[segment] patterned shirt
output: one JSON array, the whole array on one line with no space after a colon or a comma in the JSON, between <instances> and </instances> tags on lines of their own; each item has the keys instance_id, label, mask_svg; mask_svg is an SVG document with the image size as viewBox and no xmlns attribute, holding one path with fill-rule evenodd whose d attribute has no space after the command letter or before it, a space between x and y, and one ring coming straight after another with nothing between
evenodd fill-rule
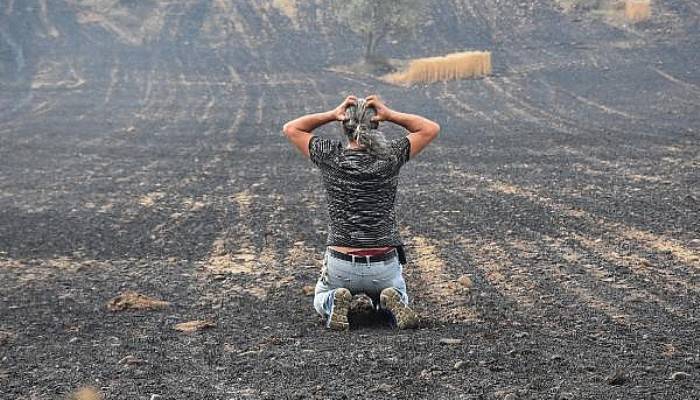
<instances>
[{"instance_id":1,"label":"patterned shirt","mask_svg":"<svg viewBox=\"0 0 700 400\"><path fill-rule=\"evenodd\" d=\"M397 189L399 170L410 157L410 141L406 138L390 141L390 158L378 158L358 149L346 149L340 141L313 136L309 144L310 159L320 169L328 203L329 224L327 245L362 248L392 246L401 246L402 244L395 219L394 206Z\"/></svg>"}]
</instances>

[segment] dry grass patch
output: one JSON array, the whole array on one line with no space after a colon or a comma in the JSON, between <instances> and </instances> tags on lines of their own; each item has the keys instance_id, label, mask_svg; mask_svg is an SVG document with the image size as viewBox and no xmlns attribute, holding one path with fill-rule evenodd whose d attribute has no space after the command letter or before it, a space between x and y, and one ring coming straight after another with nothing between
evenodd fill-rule
<instances>
[{"instance_id":1,"label":"dry grass patch","mask_svg":"<svg viewBox=\"0 0 700 400\"><path fill-rule=\"evenodd\" d=\"M103 400L104 398L103 394L95 388L91 386L86 386L78 389L69 395L68 400Z\"/></svg>"},{"instance_id":2,"label":"dry grass patch","mask_svg":"<svg viewBox=\"0 0 700 400\"><path fill-rule=\"evenodd\" d=\"M428 83L469 78L483 77L492 74L492 65L491 52L487 51L470 51L466 52L454 53L444 56L417 59L410 61L406 70L390 74L383 77L389 83L401 85L408 85L416 83Z\"/></svg>"},{"instance_id":3,"label":"dry grass patch","mask_svg":"<svg viewBox=\"0 0 700 400\"><path fill-rule=\"evenodd\" d=\"M628 23L637 23L649 20L652 14L651 5L651 0L555 0L565 13L580 11L587 13L592 17L602 18L606 22L612 25L616 26Z\"/></svg>"},{"instance_id":4,"label":"dry grass patch","mask_svg":"<svg viewBox=\"0 0 700 400\"><path fill-rule=\"evenodd\" d=\"M181 323L174 326L174 329L180 332L189 333L193 333L199 331L216 327L216 325L214 322L201 320L195 320L187 322Z\"/></svg>"},{"instance_id":5,"label":"dry grass patch","mask_svg":"<svg viewBox=\"0 0 700 400\"><path fill-rule=\"evenodd\" d=\"M285 15L296 25L297 23L297 17L298 11L297 7L296 0L272 0L271 5L280 11Z\"/></svg>"},{"instance_id":6,"label":"dry grass patch","mask_svg":"<svg viewBox=\"0 0 700 400\"><path fill-rule=\"evenodd\" d=\"M152 192L145 195L140 198L139 197L138 203L143 206L147 208L149 208L155 205L158 201L166 196L166 193L156 191L158 192Z\"/></svg>"},{"instance_id":7,"label":"dry grass patch","mask_svg":"<svg viewBox=\"0 0 700 400\"><path fill-rule=\"evenodd\" d=\"M633 23L637 23L645 21L651 18L651 4L650 0L626 0L624 4L624 15L627 20Z\"/></svg>"},{"instance_id":8,"label":"dry grass patch","mask_svg":"<svg viewBox=\"0 0 700 400\"><path fill-rule=\"evenodd\" d=\"M471 280L468 276L462 276L456 279L449 273L447 263L439 255L439 243L423 236L413 235L407 229L404 236L411 236L415 253L415 259L412 263L416 268L407 268L407 280L416 280L417 285L416 298L422 297L430 303L430 308L435 306L436 310L431 310L432 316L442 320L455 322L462 321L473 321L478 319L477 313L467 303L470 290L472 285Z\"/></svg>"},{"instance_id":9,"label":"dry grass patch","mask_svg":"<svg viewBox=\"0 0 700 400\"><path fill-rule=\"evenodd\" d=\"M111 311L140 310L158 310L166 308L171 304L165 301L160 300L132 291L127 291L115 297L107 302L107 308Z\"/></svg>"}]
</instances>

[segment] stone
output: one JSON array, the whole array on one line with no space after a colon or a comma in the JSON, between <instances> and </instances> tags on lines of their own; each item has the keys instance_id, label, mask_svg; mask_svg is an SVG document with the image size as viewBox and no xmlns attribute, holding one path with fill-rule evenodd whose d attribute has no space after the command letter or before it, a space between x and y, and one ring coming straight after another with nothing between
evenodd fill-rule
<instances>
[{"instance_id":1,"label":"stone","mask_svg":"<svg viewBox=\"0 0 700 400\"><path fill-rule=\"evenodd\" d=\"M74 400L103 400L104 398L103 394L101 393L95 388L91 386L86 386L78 389L69 395L69 399Z\"/></svg>"},{"instance_id":2,"label":"stone","mask_svg":"<svg viewBox=\"0 0 700 400\"><path fill-rule=\"evenodd\" d=\"M459 283L462 287L466 288L470 288L474 285L473 284L471 277L467 275L462 275L457 279L457 283Z\"/></svg>"},{"instance_id":3,"label":"stone","mask_svg":"<svg viewBox=\"0 0 700 400\"><path fill-rule=\"evenodd\" d=\"M166 308L170 305L168 302L160 300L132 291L127 291L113 298L107 302L107 308L111 311L140 310L158 310Z\"/></svg>"},{"instance_id":4,"label":"stone","mask_svg":"<svg viewBox=\"0 0 700 400\"><path fill-rule=\"evenodd\" d=\"M679 372L675 372L670 375L670 379L675 381L684 380L690 378L690 374L686 373L687 372L677 371Z\"/></svg>"},{"instance_id":5,"label":"stone","mask_svg":"<svg viewBox=\"0 0 700 400\"><path fill-rule=\"evenodd\" d=\"M303 295L308 296L313 296L315 293L315 286L311 285L307 285L303 287L302 290Z\"/></svg>"},{"instance_id":6,"label":"stone","mask_svg":"<svg viewBox=\"0 0 700 400\"><path fill-rule=\"evenodd\" d=\"M628 378L623 370L619 369L617 370L616 370L610 375L606 378L606 382L610 385L617 386L621 385L627 382Z\"/></svg>"},{"instance_id":7,"label":"stone","mask_svg":"<svg viewBox=\"0 0 700 400\"><path fill-rule=\"evenodd\" d=\"M128 355L119 360L118 364L125 365L138 365L146 363L146 361L137 357L132 355Z\"/></svg>"},{"instance_id":8,"label":"stone","mask_svg":"<svg viewBox=\"0 0 700 400\"><path fill-rule=\"evenodd\" d=\"M197 320L181 323L174 326L175 330L186 333L191 333L207 329L212 328L216 326L216 324L210 321Z\"/></svg>"},{"instance_id":9,"label":"stone","mask_svg":"<svg viewBox=\"0 0 700 400\"><path fill-rule=\"evenodd\" d=\"M11 332L7 331L0 331L0 345L4 344L9 343L15 338L15 334Z\"/></svg>"}]
</instances>

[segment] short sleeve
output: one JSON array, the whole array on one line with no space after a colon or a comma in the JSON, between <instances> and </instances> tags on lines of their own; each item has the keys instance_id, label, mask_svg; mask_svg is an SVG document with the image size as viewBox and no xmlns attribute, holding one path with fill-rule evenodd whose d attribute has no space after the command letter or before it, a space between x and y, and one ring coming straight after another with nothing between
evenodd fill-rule
<instances>
[{"instance_id":1,"label":"short sleeve","mask_svg":"<svg viewBox=\"0 0 700 400\"><path fill-rule=\"evenodd\" d=\"M317 136L313 136L309 143L309 155L312 162L318 166L324 163L334 155L341 144L335 140L321 138Z\"/></svg>"},{"instance_id":2,"label":"short sleeve","mask_svg":"<svg viewBox=\"0 0 700 400\"><path fill-rule=\"evenodd\" d=\"M390 141L390 145L392 150L392 154L396 156L399 168L409 160L410 156L410 147L411 147L409 139L407 137L403 137L403 138Z\"/></svg>"}]
</instances>

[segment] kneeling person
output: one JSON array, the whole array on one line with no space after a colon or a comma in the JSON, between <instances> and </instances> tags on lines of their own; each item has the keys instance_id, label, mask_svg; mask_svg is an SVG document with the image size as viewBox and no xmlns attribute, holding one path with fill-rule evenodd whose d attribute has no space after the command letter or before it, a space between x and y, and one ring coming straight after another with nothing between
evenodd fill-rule
<instances>
[{"instance_id":1,"label":"kneeling person","mask_svg":"<svg viewBox=\"0 0 700 400\"><path fill-rule=\"evenodd\" d=\"M375 95L361 100L351 95L338 107L328 112L306 115L285 124L283 130L289 140L320 169L328 203L329 230L322 272L315 289L314 307L325 318L330 329L343 330L349 327L347 316L353 294L366 293L380 308L389 312L399 329L415 327L419 319L411 309L402 270L404 261L402 244L394 214L394 207L400 168L432 141L439 133L439 125L423 117L394 111L388 107ZM313 130L331 121L341 121L347 144L313 135ZM403 126L408 132L407 136L389 142L377 128L382 120Z\"/></svg>"}]
</instances>

